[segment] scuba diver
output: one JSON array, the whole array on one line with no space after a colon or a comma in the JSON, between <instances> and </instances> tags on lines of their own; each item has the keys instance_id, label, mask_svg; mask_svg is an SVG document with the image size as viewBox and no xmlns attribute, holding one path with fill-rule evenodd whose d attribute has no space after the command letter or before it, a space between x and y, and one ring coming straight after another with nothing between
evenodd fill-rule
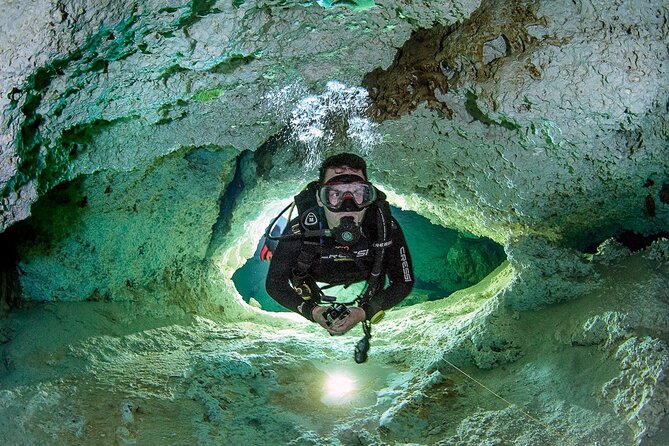
<instances>
[{"instance_id":1,"label":"scuba diver","mask_svg":"<svg viewBox=\"0 0 669 446\"><path fill-rule=\"evenodd\" d=\"M311 183L296 197L290 208L297 206L298 216L291 220L289 215L287 225L279 237L270 234L276 232L275 223L288 207L270 224L265 235L267 240L278 244L272 245L271 261L266 281L266 292L281 305L320 325L332 335L342 335L361 322L365 335L356 348L356 362L365 362L371 336L371 324L380 321L387 310L400 302L411 292L414 282L411 260L403 234L397 222L391 216L384 194L367 181L366 162L360 157L350 152L328 157L321 166L319 180ZM336 297L326 296L323 290L336 285L346 286L366 280L365 288L355 301L344 304L336 302ZM329 284L320 288L317 282Z\"/></svg>"}]
</instances>

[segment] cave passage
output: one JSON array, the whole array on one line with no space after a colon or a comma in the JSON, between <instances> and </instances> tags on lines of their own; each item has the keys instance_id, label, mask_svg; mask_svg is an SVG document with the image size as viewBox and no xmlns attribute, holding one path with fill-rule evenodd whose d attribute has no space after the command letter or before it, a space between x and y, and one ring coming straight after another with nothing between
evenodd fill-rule
<instances>
[{"instance_id":1,"label":"cave passage","mask_svg":"<svg viewBox=\"0 0 669 446\"><path fill-rule=\"evenodd\" d=\"M415 290L397 306L404 306L446 298L455 291L469 287L477 283L501 264L506 258L503 248L489 238L475 236L433 224L426 218L414 212L391 206L391 213L401 226L411 253L416 280ZM232 279L244 301L256 305L267 311L287 311L269 296L265 289L265 280L269 267L269 262L260 260L260 252L263 242L262 238L256 247L253 257L248 259L244 265L233 274ZM346 288L339 286L328 288L326 294L337 296L339 301L353 301L363 290L365 282L358 282Z\"/></svg>"},{"instance_id":2,"label":"cave passage","mask_svg":"<svg viewBox=\"0 0 669 446\"><path fill-rule=\"evenodd\" d=\"M667 0L597 2L466 0L444 2L384 0L126 2L125 0L2 2L0 97L0 421L0 445L291 445L295 446L414 445L426 446L543 445L665 446L669 444L669 7ZM317 173L322 159L339 152L356 152L366 160L370 178L396 206L417 212L392 210L406 236L417 280L412 293L369 331L360 324L341 336L331 336L320 325L283 309L263 293L268 264L258 261L257 244L270 218ZM370 345L368 360L360 365L354 355L362 335ZM360 287L325 291L347 302L360 293Z\"/></svg>"}]
</instances>

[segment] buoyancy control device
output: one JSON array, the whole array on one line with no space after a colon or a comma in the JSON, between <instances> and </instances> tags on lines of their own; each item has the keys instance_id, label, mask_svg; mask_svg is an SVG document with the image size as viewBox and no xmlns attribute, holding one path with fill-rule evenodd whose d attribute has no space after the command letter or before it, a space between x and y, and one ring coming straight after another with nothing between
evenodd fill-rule
<instances>
[{"instance_id":1,"label":"buoyancy control device","mask_svg":"<svg viewBox=\"0 0 669 446\"><path fill-rule=\"evenodd\" d=\"M332 237L339 243L345 245L355 245L361 236L360 228L351 217L343 217L338 227L330 229L327 225L323 209L318 204L316 197L320 190L318 181L312 181L271 221L264 234L261 252L261 259L270 261L274 251L282 239L302 239L302 247L290 279L294 288L304 300L319 303L324 300L331 301L322 291L309 275L310 268L319 258L322 244L325 237ZM385 194L375 189L375 199L368 207L366 219L371 211L377 216L377 236L372 245L374 256L373 266L367 279L367 285L359 297L345 305L357 304L362 305L384 286L385 273L382 269L385 250L392 244L392 219ZM371 327L369 321L363 321L363 330L365 335L356 345L355 360L359 363L366 362L371 334ZM294 223L292 220L292 212L297 208L298 217ZM288 218L282 217L289 210ZM287 230L286 225L293 225Z\"/></svg>"}]
</instances>

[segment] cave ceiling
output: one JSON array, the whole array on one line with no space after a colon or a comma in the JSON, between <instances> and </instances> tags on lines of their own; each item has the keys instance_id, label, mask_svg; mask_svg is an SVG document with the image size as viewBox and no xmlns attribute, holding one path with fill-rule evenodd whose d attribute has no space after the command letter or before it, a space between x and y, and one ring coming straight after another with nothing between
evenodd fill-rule
<instances>
[{"instance_id":1,"label":"cave ceiling","mask_svg":"<svg viewBox=\"0 0 669 446\"><path fill-rule=\"evenodd\" d=\"M600 4L527 1L510 3L490 0L441 2L431 5L415 2L293 2L193 1L188 3L160 2L40 2L29 5L4 4L2 93L3 116L0 223L4 229L29 216L31 205L54 186L82 175L140 170L172 153L206 149L234 155L263 148L290 126L291 110L308 94L321 95L332 81L350 88L363 87L370 93L368 115L381 139L370 149L339 139L315 148L317 156L346 147L366 153L373 178L404 206L419 211L437 223L504 241L532 233L563 244L580 246L628 230L649 234L667 228L667 208L667 7L661 2ZM271 182L299 183L315 171L313 162L303 169L299 145L279 142L264 155L274 159L264 178Z\"/></svg>"}]
</instances>

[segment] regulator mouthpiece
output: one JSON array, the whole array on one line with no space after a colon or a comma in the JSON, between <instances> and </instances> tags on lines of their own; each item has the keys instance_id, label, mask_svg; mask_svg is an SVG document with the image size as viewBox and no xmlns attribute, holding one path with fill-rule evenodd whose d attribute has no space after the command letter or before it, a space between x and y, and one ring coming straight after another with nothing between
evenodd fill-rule
<instances>
[{"instance_id":1,"label":"regulator mouthpiece","mask_svg":"<svg viewBox=\"0 0 669 446\"><path fill-rule=\"evenodd\" d=\"M353 245L357 243L362 234L360 227L355 222L353 216L341 217L339 226L338 226L331 231L337 243L344 245Z\"/></svg>"}]
</instances>

